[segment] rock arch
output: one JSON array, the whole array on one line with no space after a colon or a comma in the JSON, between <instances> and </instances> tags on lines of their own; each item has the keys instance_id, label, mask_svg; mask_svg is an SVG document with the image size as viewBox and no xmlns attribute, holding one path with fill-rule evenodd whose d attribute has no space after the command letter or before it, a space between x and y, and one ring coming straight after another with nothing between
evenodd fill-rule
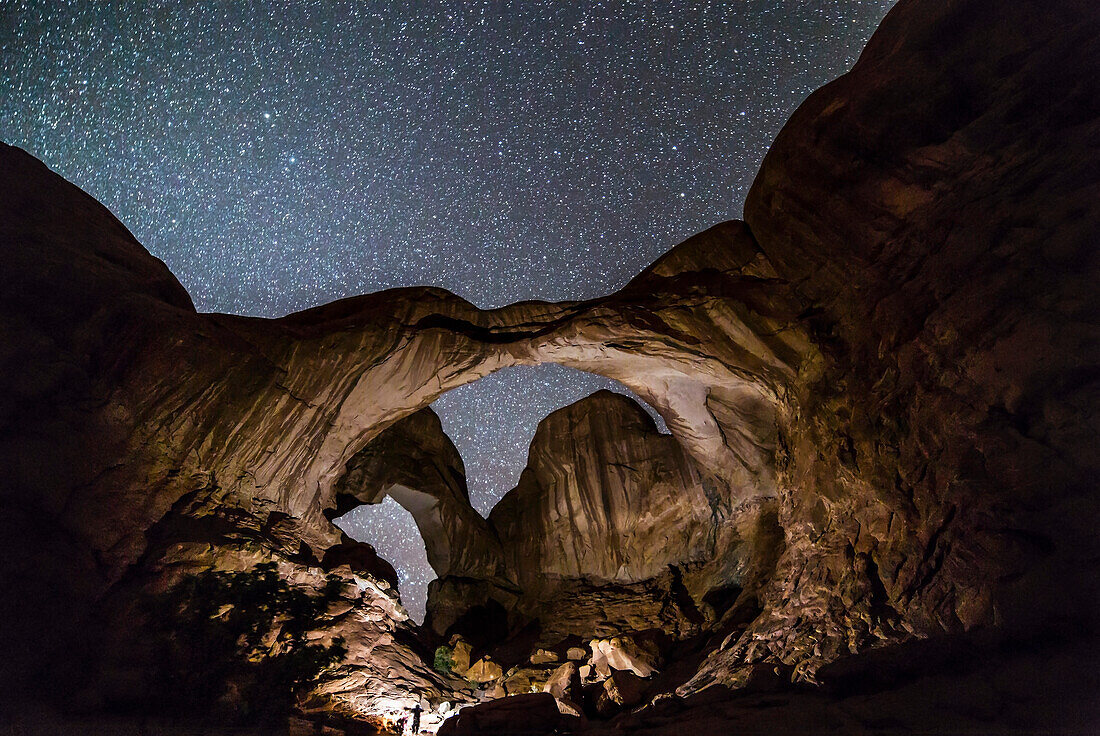
<instances>
[{"instance_id":1,"label":"rock arch","mask_svg":"<svg viewBox=\"0 0 1100 736\"><path fill-rule=\"evenodd\" d=\"M789 394L788 383L811 350L781 281L756 274L767 264L742 223L726 223L688 240L616 295L603 300L573 304L522 304L484 312L443 291L428 289L400 290L351 299L275 320L196 315L262 355L264 376L251 375L239 399L218 391L185 408L192 435L211 451L200 458L205 467L191 470L230 479L250 501L263 498L297 517L317 520L323 508L331 508L334 488L350 459L386 428L423 408L448 389L466 384L504 366L554 362L617 379L654 405L690 455L733 495L751 496L774 486L772 464L775 430L774 407ZM318 522L306 541L322 547L331 542ZM698 290L699 275L711 282L712 295Z\"/></svg>"},{"instance_id":2,"label":"rock arch","mask_svg":"<svg viewBox=\"0 0 1100 736\"><path fill-rule=\"evenodd\" d=\"M181 285L101 206L20 150L0 146L2 361L0 384L4 589L0 619L12 644L10 678L41 659L42 629L60 646L85 635L87 615L112 591L121 597L142 581L216 562L275 556L299 580L316 578L345 541L326 519L349 461L370 442L447 391L507 365L553 361L615 378L655 406L693 461L729 494L777 492L779 524L788 543L762 594L763 612L740 638L715 649L684 695L717 682L737 684L743 667L761 662L790 664L794 677L812 680L822 663L901 640L991 627L1013 638L1068 620L1061 630L1093 631L1098 608L1095 426L1098 400L1096 141L1097 44L1093 2L981 4L904 0L891 12L851 72L810 96L777 137L748 196L745 223L724 223L683 243L615 295L579 304L526 303L486 312L436 289L407 289L355 298L275 320L197 314ZM394 680L372 663L382 657L410 691L441 698L450 686L415 657L381 574L341 565L370 626L341 702L376 713L394 705L380 689Z\"/></svg>"},{"instance_id":3,"label":"rock arch","mask_svg":"<svg viewBox=\"0 0 1100 736\"><path fill-rule=\"evenodd\" d=\"M50 583L64 599L40 604L52 629L76 631L89 608L128 576L155 575L162 568L218 563L209 543L326 567L372 559L354 552L347 538L325 517L349 498L372 500L383 486L411 506L434 540L439 529L483 531L484 520L457 505L462 487L442 474L438 479L439 501L428 502L398 474L374 489L340 487L350 461L373 441L433 420L421 410L442 393L506 366L556 362L618 379L658 408L679 440L729 498L775 492L768 458L775 440L771 406L780 407L809 345L782 281L768 275L765 261L742 223L721 224L681 245L616 295L591 302L559 304L527 303L484 312L440 289L406 289L353 298L274 320L196 313L178 282L107 211L21 151L4 147L4 221L14 247L5 292L21 296L8 312L18 345L46 344L40 364L78 366L77 380L44 372L38 385L12 385L6 416L23 418L26 443L4 445L12 480L5 501L17 511L5 542L13 560L29 553L48 556L57 533L71 540L70 561ZM449 543L430 553L441 570L472 565ZM44 278L37 248L45 240L58 263L77 265ZM37 580L14 580L10 589L15 599L35 600ZM479 568L494 569L497 551L491 542L477 550ZM10 613L28 639L44 624ZM376 587L383 599L392 571L378 570ZM49 215L60 207L81 214L69 222ZM741 424L745 416L768 416L759 426ZM46 466L27 463L25 457L38 454ZM42 406L71 407L59 414ZM43 483L43 466L55 474Z\"/></svg>"},{"instance_id":4,"label":"rock arch","mask_svg":"<svg viewBox=\"0 0 1100 736\"><path fill-rule=\"evenodd\" d=\"M378 503L388 495L413 515L425 544L429 563L439 577L475 569L489 576L502 574L501 549L490 526L473 508L469 501L462 460L457 450L443 431L438 418L430 408L424 408L396 422L366 445L348 461L345 472L336 483L333 508L326 511L326 516L334 518L359 505Z\"/></svg>"}]
</instances>

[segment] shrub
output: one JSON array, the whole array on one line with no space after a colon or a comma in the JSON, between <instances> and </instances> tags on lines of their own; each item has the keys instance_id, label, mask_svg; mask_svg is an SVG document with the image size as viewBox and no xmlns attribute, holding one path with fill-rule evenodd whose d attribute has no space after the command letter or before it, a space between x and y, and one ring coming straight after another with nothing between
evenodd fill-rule
<instances>
[{"instance_id":1,"label":"shrub","mask_svg":"<svg viewBox=\"0 0 1100 736\"><path fill-rule=\"evenodd\" d=\"M451 674L453 662L451 649L445 645L441 645L435 650L434 661L434 668L436 671L446 675Z\"/></svg>"},{"instance_id":2,"label":"shrub","mask_svg":"<svg viewBox=\"0 0 1100 736\"><path fill-rule=\"evenodd\" d=\"M187 578L151 602L153 626L157 629L160 667L154 688L165 699L186 710L256 722L286 718L299 695L331 676L331 671L347 652L341 638L328 645L308 643L306 633L319 627L329 605L340 596L341 581L330 576L321 592L315 595L291 586L278 573L274 563L265 563L245 572L207 571Z\"/></svg>"}]
</instances>

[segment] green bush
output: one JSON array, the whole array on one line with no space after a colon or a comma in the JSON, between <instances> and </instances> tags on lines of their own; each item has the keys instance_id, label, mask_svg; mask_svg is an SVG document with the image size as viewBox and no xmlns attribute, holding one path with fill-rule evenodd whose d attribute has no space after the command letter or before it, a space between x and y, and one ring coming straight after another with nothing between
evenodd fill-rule
<instances>
[{"instance_id":1,"label":"green bush","mask_svg":"<svg viewBox=\"0 0 1100 736\"><path fill-rule=\"evenodd\" d=\"M451 649L445 645L441 645L435 650L434 659L434 669L443 674L451 674L453 662Z\"/></svg>"},{"instance_id":2,"label":"green bush","mask_svg":"<svg viewBox=\"0 0 1100 736\"><path fill-rule=\"evenodd\" d=\"M342 639L326 645L308 643L306 633L319 627L329 605L340 596L341 580L330 576L318 596L290 586L278 573L274 563L266 563L244 572L207 571L187 578L151 602L152 623L157 630L160 669L154 686L159 698L186 710L254 722L286 718L299 695L324 680L347 653Z\"/></svg>"}]
</instances>

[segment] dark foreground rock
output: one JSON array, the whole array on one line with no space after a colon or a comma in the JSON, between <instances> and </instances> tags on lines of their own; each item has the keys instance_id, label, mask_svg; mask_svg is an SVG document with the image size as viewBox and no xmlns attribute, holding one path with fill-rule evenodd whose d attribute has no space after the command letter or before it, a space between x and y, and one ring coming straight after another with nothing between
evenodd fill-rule
<instances>
[{"instance_id":1,"label":"dark foreground rock","mask_svg":"<svg viewBox=\"0 0 1100 736\"><path fill-rule=\"evenodd\" d=\"M496 734L529 734L533 736L555 733L571 733L583 728L584 720L576 716L563 713L554 697L548 693L531 694L511 696L472 708L465 709L445 722L438 732L441 736L474 736Z\"/></svg>"}]
</instances>

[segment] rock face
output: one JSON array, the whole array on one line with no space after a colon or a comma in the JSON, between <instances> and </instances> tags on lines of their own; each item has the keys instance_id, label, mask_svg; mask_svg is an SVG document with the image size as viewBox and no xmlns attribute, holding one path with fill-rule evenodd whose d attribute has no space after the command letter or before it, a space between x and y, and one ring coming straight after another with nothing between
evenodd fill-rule
<instances>
[{"instance_id":1,"label":"rock face","mask_svg":"<svg viewBox=\"0 0 1100 736\"><path fill-rule=\"evenodd\" d=\"M464 468L457 450L443 431L438 418L430 408L425 408L395 423L370 442L350 460L335 487L335 508L326 513L332 519L357 506L381 502L386 495L392 497L412 514L425 541L429 563L439 576L466 574L475 570L491 578L502 575L502 552L491 527L471 506L466 485Z\"/></svg>"},{"instance_id":2,"label":"rock face","mask_svg":"<svg viewBox=\"0 0 1100 736\"><path fill-rule=\"evenodd\" d=\"M729 515L729 499L709 498L700 475L673 437L659 434L652 419L630 398L604 390L550 415L539 424L520 483L493 508L489 521L499 534L510 570L526 591L547 583L547 576L583 578L630 583L652 578L666 571L670 563L703 562L714 557L718 530L713 520Z\"/></svg>"},{"instance_id":3,"label":"rock face","mask_svg":"<svg viewBox=\"0 0 1100 736\"><path fill-rule=\"evenodd\" d=\"M744 637L695 681L697 686L736 661L776 657L812 671L817 663L901 636L958 632L992 624L1033 635L1059 620L1090 620L1098 609L1097 578L1089 569L1098 549L1095 501L1098 338L1096 276L1100 267L1096 198L1100 191L1096 151L1098 82L1100 18L1093 3L1068 2L1049 7L1028 3L902 2L889 15L851 72L811 96L790 119L766 157L746 203L746 219L761 248L811 311L805 322L826 355L825 371L797 382L799 417L784 426L781 521L789 542L766 599L765 612Z\"/></svg>"},{"instance_id":4,"label":"rock face","mask_svg":"<svg viewBox=\"0 0 1100 736\"><path fill-rule=\"evenodd\" d=\"M512 629L537 619L548 644L572 635L587 637L658 628L680 638L697 631L707 618L704 600L711 590L761 579L775 560L781 540L771 488L762 485L732 492L701 472L674 437L660 434L650 416L631 398L603 390L554 413L539 424L519 484L493 508L486 528L455 538L472 563L450 572L462 580L449 580L444 569L429 598L430 619L441 635L461 614L461 605L480 606L493 599L511 615ZM763 404L759 427L775 426L770 404Z\"/></svg>"},{"instance_id":5,"label":"rock face","mask_svg":"<svg viewBox=\"0 0 1100 736\"><path fill-rule=\"evenodd\" d=\"M881 682L883 663L869 654L961 636L972 659L1028 642L1027 656L1005 666L1038 693L1087 646L1097 621L1097 444L1100 362L1098 283L1100 21L1092 1L900 0L851 72L808 98L777 138L748 197L745 223L723 223L682 243L614 295L584 303L525 303L485 312L437 289L405 289L350 299L274 320L197 314L179 283L106 210L20 150L0 146L0 363L0 504L0 622L10 645L2 676L25 684L36 670L57 690L54 662L82 662L137 630L125 613L136 597L178 576L272 560L295 585L311 586L334 570L346 581L345 603L314 633L354 643L324 706L378 723L413 706L471 699L461 682L436 673L392 592L392 570L333 526L328 516L389 494L412 509L444 578L432 589L436 609L456 618L471 605L519 610L544 599L545 581L526 568L528 556L560 576L555 616L588 627L601 600L649 601L652 586L698 600L718 585L738 582L762 609L748 627L723 638L684 686L676 708L705 707L722 685L750 688L783 677L826 682L829 664L848 656L868 664L863 681ZM505 366L549 361L596 372L623 382L662 414L675 440L657 435L636 408L600 395L602 421L583 402L545 421L524 479L488 525L468 513L459 460L424 407L442 393ZM98 671L140 678L140 655L100 662ZM889 715L928 730L928 708L918 718L887 696L878 701ZM909 682L899 689L918 698L955 667L943 657L923 689ZM531 704L556 729L553 695L539 694ZM665 728L660 703L628 726ZM605 620L630 609L652 623L659 611L623 605L596 614ZM1045 727L1067 722L1066 709L1040 709ZM514 702L496 707L501 725L517 723ZM475 711L463 712L454 728L482 728ZM813 700L830 719L850 712ZM524 522L547 531L518 540ZM759 707L744 722L761 726Z\"/></svg>"}]
</instances>

